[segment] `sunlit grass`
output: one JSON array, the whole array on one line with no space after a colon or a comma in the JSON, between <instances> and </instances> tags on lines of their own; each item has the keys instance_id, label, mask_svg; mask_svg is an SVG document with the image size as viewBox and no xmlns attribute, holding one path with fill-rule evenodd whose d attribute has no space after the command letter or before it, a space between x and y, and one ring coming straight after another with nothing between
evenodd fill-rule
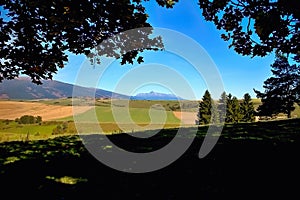
<instances>
[{"instance_id":1,"label":"sunlit grass","mask_svg":"<svg viewBox=\"0 0 300 200\"><path fill-rule=\"evenodd\" d=\"M58 178L51 176L46 176L46 179L52 180L59 183L71 185L74 185L80 182L86 182L89 180L82 178L78 178L67 176L65 176Z\"/></svg>"}]
</instances>

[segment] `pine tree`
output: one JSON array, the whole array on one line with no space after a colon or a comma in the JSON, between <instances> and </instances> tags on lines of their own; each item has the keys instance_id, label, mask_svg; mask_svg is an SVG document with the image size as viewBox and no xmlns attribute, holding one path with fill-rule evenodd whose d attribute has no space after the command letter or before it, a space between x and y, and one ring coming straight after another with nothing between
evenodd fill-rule
<instances>
[{"instance_id":1,"label":"pine tree","mask_svg":"<svg viewBox=\"0 0 300 200\"><path fill-rule=\"evenodd\" d=\"M253 104L251 97L247 92L244 96L243 100L240 106L241 116L242 117L241 121L244 122L253 122L255 119L255 112Z\"/></svg>"},{"instance_id":2,"label":"pine tree","mask_svg":"<svg viewBox=\"0 0 300 200\"><path fill-rule=\"evenodd\" d=\"M217 107L219 114L219 119L220 123L224 123L226 118L226 109L227 99L226 92L223 92L221 95L220 100L219 98L219 103Z\"/></svg>"},{"instance_id":3,"label":"pine tree","mask_svg":"<svg viewBox=\"0 0 300 200\"><path fill-rule=\"evenodd\" d=\"M234 121L233 116L234 112L233 114L232 103L232 95L229 93L226 98L226 117L225 122L228 123L232 123Z\"/></svg>"},{"instance_id":4,"label":"pine tree","mask_svg":"<svg viewBox=\"0 0 300 200\"><path fill-rule=\"evenodd\" d=\"M238 97L233 97L232 100L232 108L233 118L233 122L236 123L240 122L242 117L241 115L240 108L240 104L237 98Z\"/></svg>"},{"instance_id":5,"label":"pine tree","mask_svg":"<svg viewBox=\"0 0 300 200\"><path fill-rule=\"evenodd\" d=\"M201 102L199 104L198 119L199 125L208 124L210 123L212 112L211 113L212 107L212 99L210 94L208 90L206 90Z\"/></svg>"},{"instance_id":6,"label":"pine tree","mask_svg":"<svg viewBox=\"0 0 300 200\"><path fill-rule=\"evenodd\" d=\"M220 122L220 111L219 113L217 102L214 102L212 99L212 105L211 114L212 112L211 118L212 118L211 120L212 124L219 124Z\"/></svg>"},{"instance_id":7,"label":"pine tree","mask_svg":"<svg viewBox=\"0 0 300 200\"><path fill-rule=\"evenodd\" d=\"M258 109L260 115L270 116L279 114L280 113L286 113L289 119L291 117L291 113L295 108L293 103L299 102L299 94L300 66L294 65L290 65L287 58L282 55L278 54L274 63L271 65L272 69L273 76L264 81L264 85L265 91L261 92L254 89L255 93L256 93L258 98L261 98L262 104Z\"/></svg>"},{"instance_id":8,"label":"pine tree","mask_svg":"<svg viewBox=\"0 0 300 200\"><path fill-rule=\"evenodd\" d=\"M226 123L238 123L241 119L240 107L238 99L230 94L227 96L226 113Z\"/></svg>"}]
</instances>

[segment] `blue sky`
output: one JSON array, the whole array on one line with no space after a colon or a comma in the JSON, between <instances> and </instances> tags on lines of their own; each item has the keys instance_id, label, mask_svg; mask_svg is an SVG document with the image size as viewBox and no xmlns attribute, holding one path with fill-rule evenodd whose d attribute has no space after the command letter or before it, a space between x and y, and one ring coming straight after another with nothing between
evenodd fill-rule
<instances>
[{"instance_id":1,"label":"blue sky","mask_svg":"<svg viewBox=\"0 0 300 200\"><path fill-rule=\"evenodd\" d=\"M172 9L161 8L153 1L145 3L146 8L149 15L148 21L153 27L166 28L179 32L189 37L203 47L215 64L223 81L225 91L241 98L245 93L249 93L255 99L255 94L252 88L263 90L262 86L264 81L271 75L270 66L274 60L274 54L263 58L252 58L239 55L233 50L228 48L228 43L222 40L220 37L221 32L216 29L213 23L205 21L201 15L201 11L195 0L186 1L182 0ZM174 93L174 88L179 88L183 85L174 78L167 74L161 77L168 79L167 84L157 84L157 78L151 83L149 77L156 77L161 73L156 66L151 72L151 65L166 67L172 71L172 69L184 79L185 79L192 89L194 94L194 98L198 99L202 98L204 92L207 88L207 84L204 78L198 75L189 65L185 60L169 52L148 52L143 54L144 58L143 68L147 67L147 74L142 75L137 72L141 65L130 65L120 66L119 61L111 60L112 64L100 76L98 71L101 66L88 66L87 61L84 56L79 55L70 55L69 62L65 68L60 70L54 77L55 80L71 83L79 83L86 86L96 86L102 89L133 95L142 92L148 92L153 91L169 93ZM79 70L84 67L85 73L86 83L76 81ZM131 86L136 79L149 81L144 84L140 83L139 87L135 86ZM184 94L184 88L179 95L185 98L193 98L188 94ZM137 73L134 79L131 74ZM179 40L177 45L183 45ZM128 85L128 91L124 89ZM91 83L91 80L98 83ZM191 52L195 53L191 48ZM122 87L119 86L122 82Z\"/></svg>"}]
</instances>

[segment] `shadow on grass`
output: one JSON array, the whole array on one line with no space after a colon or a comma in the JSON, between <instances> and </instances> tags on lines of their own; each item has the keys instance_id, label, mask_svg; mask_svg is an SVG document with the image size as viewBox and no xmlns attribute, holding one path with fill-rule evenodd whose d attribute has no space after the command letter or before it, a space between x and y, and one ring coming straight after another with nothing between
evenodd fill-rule
<instances>
[{"instance_id":1,"label":"shadow on grass","mask_svg":"<svg viewBox=\"0 0 300 200\"><path fill-rule=\"evenodd\" d=\"M300 149L300 120L292 120L243 124L236 124L226 125L218 143L209 155L202 159L198 159L198 152L202 143L207 127L200 127L197 136L188 150L176 161L167 167L154 172L139 174L132 174L120 172L109 168L99 162L87 152L78 136L67 136L41 141L0 143L0 187L2 196L9 195L10 199L21 195L23 198L40 199L138 199L239 199L252 198L256 199L278 197L289 199L297 194L298 185L293 182L298 181L299 175L298 153ZM124 134L108 136L112 142L125 149L135 152L149 152L160 148L169 143L176 134L176 129L172 130L162 130L156 135L146 139L137 138ZM105 137L92 135L91 140L95 137Z\"/></svg>"}]
</instances>

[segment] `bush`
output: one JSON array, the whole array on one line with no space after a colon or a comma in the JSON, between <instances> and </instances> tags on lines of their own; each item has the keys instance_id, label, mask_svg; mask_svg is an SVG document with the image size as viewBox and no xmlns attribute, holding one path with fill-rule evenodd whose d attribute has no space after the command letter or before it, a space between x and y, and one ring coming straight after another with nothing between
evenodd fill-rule
<instances>
[{"instance_id":1,"label":"bush","mask_svg":"<svg viewBox=\"0 0 300 200\"><path fill-rule=\"evenodd\" d=\"M25 115L21 116L20 118L18 118L14 120L20 124L33 124L37 123L41 124L42 120L42 117L40 116L35 117L30 115Z\"/></svg>"},{"instance_id":2,"label":"bush","mask_svg":"<svg viewBox=\"0 0 300 200\"><path fill-rule=\"evenodd\" d=\"M52 134L52 135L56 135L64 133L63 132L63 130L61 126L59 125L58 125L53 129Z\"/></svg>"},{"instance_id":3,"label":"bush","mask_svg":"<svg viewBox=\"0 0 300 200\"><path fill-rule=\"evenodd\" d=\"M64 122L63 124L59 125L58 125L53 129L52 134L53 135L57 135L66 133L68 129L68 122Z\"/></svg>"},{"instance_id":4,"label":"bush","mask_svg":"<svg viewBox=\"0 0 300 200\"><path fill-rule=\"evenodd\" d=\"M7 119L2 122L6 125L10 125L8 124L12 121Z\"/></svg>"}]
</instances>

